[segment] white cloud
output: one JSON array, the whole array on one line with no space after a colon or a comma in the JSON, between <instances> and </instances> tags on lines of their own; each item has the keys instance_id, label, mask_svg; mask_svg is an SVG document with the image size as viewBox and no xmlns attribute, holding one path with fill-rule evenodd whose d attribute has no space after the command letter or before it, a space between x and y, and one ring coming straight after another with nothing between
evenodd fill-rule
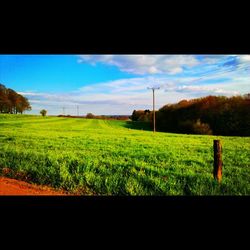
<instances>
[{"instance_id":1,"label":"white cloud","mask_svg":"<svg viewBox=\"0 0 250 250\"><path fill-rule=\"evenodd\" d=\"M207 55L202 55L202 59L201 61L206 64L216 64L220 62L226 60L230 60L237 56L235 55L214 55L211 54Z\"/></svg>"},{"instance_id":2,"label":"white cloud","mask_svg":"<svg viewBox=\"0 0 250 250\"><path fill-rule=\"evenodd\" d=\"M154 74L161 73L176 74L182 72L184 67L192 67L197 65L200 63L195 56L191 55L80 55L78 61L80 63L89 63L93 65L100 63L118 67L122 71L129 73L142 75L145 74Z\"/></svg>"},{"instance_id":3,"label":"white cloud","mask_svg":"<svg viewBox=\"0 0 250 250\"><path fill-rule=\"evenodd\" d=\"M241 62L249 62L250 64L250 55L239 55L238 57Z\"/></svg>"},{"instance_id":4,"label":"white cloud","mask_svg":"<svg viewBox=\"0 0 250 250\"><path fill-rule=\"evenodd\" d=\"M194 95L200 95L198 96L205 95L224 95L228 96L235 95L239 95L240 93L239 91L227 90L224 88L220 88L213 86L214 87L208 86L195 86L191 85L187 86L188 85L182 85L184 86L180 86L175 89L178 92L182 92L191 93Z\"/></svg>"},{"instance_id":5,"label":"white cloud","mask_svg":"<svg viewBox=\"0 0 250 250\"><path fill-rule=\"evenodd\" d=\"M29 91L25 92L18 92L19 94L29 96L40 96L42 93L33 92Z\"/></svg>"}]
</instances>

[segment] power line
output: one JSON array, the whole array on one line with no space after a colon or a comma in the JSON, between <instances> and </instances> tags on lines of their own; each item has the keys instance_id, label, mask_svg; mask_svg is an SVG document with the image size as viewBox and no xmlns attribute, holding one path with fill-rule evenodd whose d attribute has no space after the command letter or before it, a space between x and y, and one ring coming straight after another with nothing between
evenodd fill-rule
<instances>
[{"instance_id":1,"label":"power line","mask_svg":"<svg viewBox=\"0 0 250 250\"><path fill-rule=\"evenodd\" d=\"M161 89L159 88L161 87L151 87L153 88L148 87L148 89L151 89L153 93L153 119L154 131L153 129L154 133L156 131L155 122L155 90Z\"/></svg>"}]
</instances>

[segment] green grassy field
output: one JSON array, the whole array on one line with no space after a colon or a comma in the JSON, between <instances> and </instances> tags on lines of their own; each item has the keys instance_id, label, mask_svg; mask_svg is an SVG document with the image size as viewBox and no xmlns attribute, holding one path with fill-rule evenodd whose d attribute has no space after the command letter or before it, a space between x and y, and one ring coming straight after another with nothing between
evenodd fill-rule
<instances>
[{"instance_id":1,"label":"green grassy field","mask_svg":"<svg viewBox=\"0 0 250 250\"><path fill-rule=\"evenodd\" d=\"M49 185L56 188L61 188L71 193L103 195L250 195L250 137L225 137L197 135L187 135L164 133L158 132L154 134L145 127L141 129L143 124L123 121L100 120L69 118L29 116L25 115L6 115L0 114L0 174L35 183ZM221 139L223 147L223 179L221 184L217 184L212 175L213 167L213 139Z\"/></svg>"}]
</instances>

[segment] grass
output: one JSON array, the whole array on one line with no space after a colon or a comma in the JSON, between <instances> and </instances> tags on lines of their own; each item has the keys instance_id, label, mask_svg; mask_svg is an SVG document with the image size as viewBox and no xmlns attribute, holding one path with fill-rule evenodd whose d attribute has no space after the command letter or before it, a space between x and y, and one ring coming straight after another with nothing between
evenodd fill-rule
<instances>
[{"instance_id":1,"label":"grass","mask_svg":"<svg viewBox=\"0 0 250 250\"><path fill-rule=\"evenodd\" d=\"M90 195L218 195L250 195L250 137L225 137L197 135L187 135L164 133L158 132L154 134L142 123L135 123L123 121L73 118L46 117L22 115L0 115L0 173L12 177L33 183L50 185L55 188L62 188L71 193L78 193ZM220 185L213 180L213 139L221 139L223 148L223 179Z\"/></svg>"}]
</instances>

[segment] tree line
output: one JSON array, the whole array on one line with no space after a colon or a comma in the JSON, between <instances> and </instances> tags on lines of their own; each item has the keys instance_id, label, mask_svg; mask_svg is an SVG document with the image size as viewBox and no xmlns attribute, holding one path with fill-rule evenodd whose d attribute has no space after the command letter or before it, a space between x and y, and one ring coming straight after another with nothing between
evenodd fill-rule
<instances>
[{"instance_id":1,"label":"tree line","mask_svg":"<svg viewBox=\"0 0 250 250\"><path fill-rule=\"evenodd\" d=\"M129 116L125 115L95 115L91 113L88 113L85 117L85 118L92 119L98 119L113 120L129 120Z\"/></svg>"},{"instance_id":2,"label":"tree line","mask_svg":"<svg viewBox=\"0 0 250 250\"><path fill-rule=\"evenodd\" d=\"M28 100L28 99L14 91L13 89L7 88L2 84L0 84L0 113L4 113L15 114L21 113L21 114L26 110L31 110L31 106Z\"/></svg>"},{"instance_id":3,"label":"tree line","mask_svg":"<svg viewBox=\"0 0 250 250\"><path fill-rule=\"evenodd\" d=\"M111 120L129 120L130 115L95 115L92 113L87 113L85 117L84 115L82 116L63 115L58 115L58 117L77 118L81 118L94 119Z\"/></svg>"},{"instance_id":4,"label":"tree line","mask_svg":"<svg viewBox=\"0 0 250 250\"><path fill-rule=\"evenodd\" d=\"M176 104L168 104L156 111L156 130L164 132L182 133L193 134L206 134L240 136L250 136L250 94L242 96L225 97L223 96L210 96L189 100L183 100ZM134 121L143 121L152 123L152 112L148 110L135 110L130 118Z\"/></svg>"}]
</instances>

